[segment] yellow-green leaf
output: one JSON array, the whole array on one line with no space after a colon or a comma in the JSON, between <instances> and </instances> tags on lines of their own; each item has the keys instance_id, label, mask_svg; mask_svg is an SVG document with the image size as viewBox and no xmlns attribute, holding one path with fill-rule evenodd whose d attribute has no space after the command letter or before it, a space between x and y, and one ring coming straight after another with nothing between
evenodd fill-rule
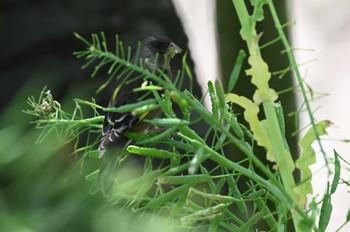
<instances>
[{"instance_id":1,"label":"yellow-green leaf","mask_svg":"<svg viewBox=\"0 0 350 232\"><path fill-rule=\"evenodd\" d=\"M268 65L266 63L262 58L259 52L257 44L259 38L257 36L256 41L253 42L249 48L251 56L248 58L248 62L251 66L251 69L246 70L246 74L252 76L251 82L257 87L257 89L254 94L253 98L255 102L259 104L266 100L273 102L278 98L277 94L274 90L269 87L269 81L271 77L271 74L268 69Z\"/></svg>"},{"instance_id":2,"label":"yellow-green leaf","mask_svg":"<svg viewBox=\"0 0 350 232\"><path fill-rule=\"evenodd\" d=\"M226 96L226 100L234 103L244 108L244 116L245 120L249 123L250 128L253 133L254 137L257 142L259 146L265 147L267 150L267 159L268 159L273 162L276 161L276 160L273 153L272 146L264 131L262 127L262 125L258 118L259 108L256 104L249 99L243 96L239 96L235 94L229 94Z\"/></svg>"},{"instance_id":3,"label":"yellow-green leaf","mask_svg":"<svg viewBox=\"0 0 350 232\"><path fill-rule=\"evenodd\" d=\"M329 120L325 120L320 122L316 125L317 133L315 133L314 129L311 127L300 141L299 144L302 149L302 152L299 158L295 163L296 167L300 170L301 180L300 184L293 189L299 196L299 203L303 205L306 203L306 195L314 193L311 184L312 174L310 166L316 162L315 151L312 146L313 142L317 139L318 136L326 135L326 130L331 124Z\"/></svg>"}]
</instances>

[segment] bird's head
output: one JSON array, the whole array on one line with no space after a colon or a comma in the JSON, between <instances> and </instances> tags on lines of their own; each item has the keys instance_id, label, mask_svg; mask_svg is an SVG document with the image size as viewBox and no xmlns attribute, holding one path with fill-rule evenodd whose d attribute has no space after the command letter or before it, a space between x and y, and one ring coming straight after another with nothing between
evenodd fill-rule
<instances>
[{"instance_id":1,"label":"bird's head","mask_svg":"<svg viewBox=\"0 0 350 232\"><path fill-rule=\"evenodd\" d=\"M141 46L140 51L141 58L145 59L148 69L152 69L156 67L159 68L168 68L171 57L172 58L177 54L182 52L182 49L177 45L170 39L164 36L152 36L145 38L142 42Z\"/></svg>"}]
</instances>

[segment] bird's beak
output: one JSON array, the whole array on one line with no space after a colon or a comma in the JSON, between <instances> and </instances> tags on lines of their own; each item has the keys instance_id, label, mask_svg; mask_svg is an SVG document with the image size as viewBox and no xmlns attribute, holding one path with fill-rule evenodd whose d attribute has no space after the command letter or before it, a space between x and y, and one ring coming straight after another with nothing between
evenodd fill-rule
<instances>
[{"instance_id":1,"label":"bird's beak","mask_svg":"<svg viewBox=\"0 0 350 232\"><path fill-rule=\"evenodd\" d=\"M167 53L172 59L176 54L177 54L182 52L183 50L178 46L174 43L172 43L174 42L170 43Z\"/></svg>"}]
</instances>

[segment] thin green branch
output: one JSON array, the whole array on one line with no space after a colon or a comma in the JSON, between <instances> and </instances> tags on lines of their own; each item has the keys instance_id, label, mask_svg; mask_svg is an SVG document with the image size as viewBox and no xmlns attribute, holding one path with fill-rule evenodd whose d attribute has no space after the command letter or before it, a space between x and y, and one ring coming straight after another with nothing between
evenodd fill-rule
<instances>
[{"instance_id":1,"label":"thin green branch","mask_svg":"<svg viewBox=\"0 0 350 232\"><path fill-rule=\"evenodd\" d=\"M328 164L327 155L323 147L319 134L317 130L316 123L314 118L309 100L306 93L307 93L306 89L305 89L303 80L299 71L297 63L295 58L291 50L292 49L286 49L287 56L292 67L297 78L298 83L301 90L302 94L311 124L312 127L316 135L316 139L321 152L322 152L324 160L326 164L328 170L330 173L330 168ZM275 23L276 29L278 33L285 48L289 48L291 47L286 36L284 32L273 3L272 0L267 0L270 11L273 19Z\"/></svg>"}]
</instances>

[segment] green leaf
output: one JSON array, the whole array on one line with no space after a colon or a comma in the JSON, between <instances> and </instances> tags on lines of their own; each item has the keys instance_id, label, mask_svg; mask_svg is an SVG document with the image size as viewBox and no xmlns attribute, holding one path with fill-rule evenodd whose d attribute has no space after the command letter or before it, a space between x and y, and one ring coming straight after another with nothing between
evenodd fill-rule
<instances>
[{"instance_id":1,"label":"green leaf","mask_svg":"<svg viewBox=\"0 0 350 232\"><path fill-rule=\"evenodd\" d=\"M226 209L227 205L225 204L220 204L201 210L199 210L192 214L185 216L181 218L180 219L182 225L188 226L198 222L201 222L207 220L211 220L222 215L222 212Z\"/></svg>"},{"instance_id":2,"label":"green leaf","mask_svg":"<svg viewBox=\"0 0 350 232\"><path fill-rule=\"evenodd\" d=\"M256 213L248 219L242 227L240 227L239 231L249 231L250 228L254 228L252 227L257 223L258 223L259 220L264 217L264 212L260 212Z\"/></svg>"},{"instance_id":3,"label":"green leaf","mask_svg":"<svg viewBox=\"0 0 350 232\"><path fill-rule=\"evenodd\" d=\"M150 112L159 108L159 105L155 104L150 104L146 105L136 108L132 110L132 115L140 115L140 118L143 118L147 116L149 112Z\"/></svg>"},{"instance_id":4,"label":"green leaf","mask_svg":"<svg viewBox=\"0 0 350 232\"><path fill-rule=\"evenodd\" d=\"M150 157L157 158L171 158L175 156L175 154L171 152L154 148L140 147L132 145L130 145L127 147L127 151L133 154Z\"/></svg>"},{"instance_id":5,"label":"green leaf","mask_svg":"<svg viewBox=\"0 0 350 232\"><path fill-rule=\"evenodd\" d=\"M91 150L86 153L90 158L98 158L99 157L99 153L98 150Z\"/></svg>"},{"instance_id":6,"label":"green leaf","mask_svg":"<svg viewBox=\"0 0 350 232\"><path fill-rule=\"evenodd\" d=\"M190 186L185 185L183 185L170 191L158 197L151 200L143 209L147 209L158 208L163 205L167 203L175 201L177 199L182 196L187 195L189 187Z\"/></svg>"},{"instance_id":7,"label":"green leaf","mask_svg":"<svg viewBox=\"0 0 350 232\"><path fill-rule=\"evenodd\" d=\"M236 180L235 182L232 176L228 176L227 178L228 188L229 186L229 191L227 195L236 198L240 199L242 198L242 194L239 189ZM237 201L236 204L241 214L248 217L248 211L247 206L244 201Z\"/></svg>"},{"instance_id":8,"label":"green leaf","mask_svg":"<svg viewBox=\"0 0 350 232\"><path fill-rule=\"evenodd\" d=\"M85 180L89 182L91 182L95 180L96 180L97 177L100 171L100 169L97 170L85 176Z\"/></svg>"},{"instance_id":9,"label":"green leaf","mask_svg":"<svg viewBox=\"0 0 350 232\"><path fill-rule=\"evenodd\" d=\"M156 143L166 138L167 138L176 132L178 128L176 127L170 127L170 128L161 133L158 134L141 141L138 141L139 144Z\"/></svg>"},{"instance_id":10,"label":"green leaf","mask_svg":"<svg viewBox=\"0 0 350 232\"><path fill-rule=\"evenodd\" d=\"M212 221L208 229L208 232L214 232L219 231L219 227L222 220L223 220L223 216L218 216L220 217L215 217Z\"/></svg>"},{"instance_id":11,"label":"green leaf","mask_svg":"<svg viewBox=\"0 0 350 232\"><path fill-rule=\"evenodd\" d=\"M339 154L334 150L334 159L335 170L333 179L331 187L329 187L329 182L327 188L327 192L323 198L321 210L319 222L319 230L322 231L326 231L326 229L329 223L333 208L332 204L331 203L331 195L335 193L336 190L339 183L341 166L340 167Z\"/></svg>"},{"instance_id":12,"label":"green leaf","mask_svg":"<svg viewBox=\"0 0 350 232\"><path fill-rule=\"evenodd\" d=\"M258 21L262 21L264 18L264 12L263 7L265 3L266 5L267 1L265 0L250 0L251 3L254 7L254 11L252 16L253 20Z\"/></svg>"},{"instance_id":13,"label":"green leaf","mask_svg":"<svg viewBox=\"0 0 350 232\"><path fill-rule=\"evenodd\" d=\"M121 113L130 112L138 108L143 107L149 105L154 105L155 102L156 104L156 100L154 99L148 99L146 100L136 102L138 103L129 104L118 107L105 108L104 111L109 112L114 112Z\"/></svg>"},{"instance_id":14,"label":"green leaf","mask_svg":"<svg viewBox=\"0 0 350 232\"><path fill-rule=\"evenodd\" d=\"M331 215L333 207L331 203L331 195L327 193L324 197L322 203L320 215L319 222L319 228L317 228L321 231L325 231L327 227L330 220Z\"/></svg>"},{"instance_id":15,"label":"green leaf","mask_svg":"<svg viewBox=\"0 0 350 232\"><path fill-rule=\"evenodd\" d=\"M207 85L208 85L208 89L211 102L212 110L213 117L217 120L219 117L218 118L219 112L218 114L219 110L219 105L218 100L216 96L214 85L210 80Z\"/></svg>"},{"instance_id":16,"label":"green leaf","mask_svg":"<svg viewBox=\"0 0 350 232\"><path fill-rule=\"evenodd\" d=\"M334 175L331 187L330 194L336 193L335 192L339 183L340 177L341 168L339 159L339 155L334 149L334 162L335 168Z\"/></svg>"},{"instance_id":17,"label":"green leaf","mask_svg":"<svg viewBox=\"0 0 350 232\"><path fill-rule=\"evenodd\" d=\"M250 49L252 53L248 59L248 63L251 65L251 69L246 70L246 74L251 76L252 77L251 82L253 84L257 87L257 89L254 94L253 98L255 103L259 104L265 101L269 101L273 102L278 98L277 94L274 90L269 87L269 81L271 77L271 73L269 72L267 63L265 62L256 50L258 45L254 43L253 42Z\"/></svg>"},{"instance_id":18,"label":"green leaf","mask_svg":"<svg viewBox=\"0 0 350 232\"><path fill-rule=\"evenodd\" d=\"M215 88L217 96L219 103L220 111L223 112L227 111L227 106L225 100L224 92L220 81L218 80L216 80L215 83Z\"/></svg>"},{"instance_id":19,"label":"green leaf","mask_svg":"<svg viewBox=\"0 0 350 232\"><path fill-rule=\"evenodd\" d=\"M196 149L196 152L189 164L188 171L189 174L195 174L197 171L201 163L207 159L207 155L204 153L204 149L200 147Z\"/></svg>"},{"instance_id":20,"label":"green leaf","mask_svg":"<svg viewBox=\"0 0 350 232\"><path fill-rule=\"evenodd\" d=\"M157 119L153 119L149 120L149 119L142 120L157 127L167 127L182 126L189 125L189 122L185 120L183 120L176 118L155 118Z\"/></svg>"},{"instance_id":21,"label":"green leaf","mask_svg":"<svg viewBox=\"0 0 350 232\"><path fill-rule=\"evenodd\" d=\"M310 213L311 214L309 218L306 218L302 219L301 224L302 231L312 231L312 227L314 226L316 219L319 214L319 210L318 205L315 200L315 198L313 198L310 203L309 205Z\"/></svg>"},{"instance_id":22,"label":"green leaf","mask_svg":"<svg viewBox=\"0 0 350 232\"><path fill-rule=\"evenodd\" d=\"M226 92L228 93L232 92L236 84L239 77L239 76L243 62L244 58L245 60L246 55L245 51L241 49L238 54L237 58L236 59L235 65L232 70Z\"/></svg>"},{"instance_id":23,"label":"green leaf","mask_svg":"<svg viewBox=\"0 0 350 232\"><path fill-rule=\"evenodd\" d=\"M199 174L197 175L192 175L174 176L169 176L161 177L158 179L158 183L160 184L175 185L181 184L182 185L186 184L190 186L193 186L199 183L207 182L212 178L208 175L205 175Z\"/></svg>"},{"instance_id":24,"label":"green leaf","mask_svg":"<svg viewBox=\"0 0 350 232\"><path fill-rule=\"evenodd\" d=\"M262 127L262 123L259 120L258 115L259 111L259 107L253 102L249 99L243 96L239 96L231 93L226 95L226 100L234 103L244 108L244 116L245 120L249 123L250 128L253 133L254 137L257 142L259 146L265 147L267 150L267 159L273 162L276 161L275 157L273 153L272 146Z\"/></svg>"},{"instance_id":25,"label":"green leaf","mask_svg":"<svg viewBox=\"0 0 350 232\"><path fill-rule=\"evenodd\" d=\"M314 193L311 185L312 173L309 167L316 162L315 152L312 146L313 142L317 139L318 136L326 135L326 130L330 125L330 121L325 120L320 122L316 125L317 135L313 128L310 128L300 141L299 144L302 149L302 152L299 158L295 163L296 167L300 170L301 180L300 184L295 187L294 190L299 196L299 203L303 205L306 203L306 195Z\"/></svg>"}]
</instances>

